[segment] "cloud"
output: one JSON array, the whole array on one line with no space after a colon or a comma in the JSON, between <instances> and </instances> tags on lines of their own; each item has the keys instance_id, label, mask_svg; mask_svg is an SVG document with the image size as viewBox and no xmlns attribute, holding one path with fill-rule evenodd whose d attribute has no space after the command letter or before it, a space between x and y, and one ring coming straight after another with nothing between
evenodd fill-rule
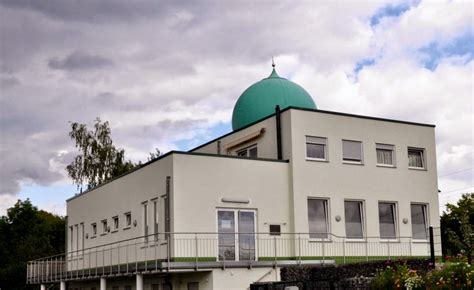
<instances>
[{"instance_id":1,"label":"cloud","mask_svg":"<svg viewBox=\"0 0 474 290\"><path fill-rule=\"evenodd\" d=\"M164 151L183 146L183 140L192 145L212 137L214 128L224 127L230 120L233 106L238 97L248 86L270 74L271 55L275 56L279 74L298 82L311 93L319 108L437 124L438 163L440 175L472 166L472 95L472 53L463 46L471 41L472 10L469 3L454 1L402 1L334 2L280 1L271 5L265 2L220 3L180 1L176 2L96 1L17 1L0 1L0 40L2 47L0 58L0 162L1 194L18 194L25 182L47 186L67 181L63 168L76 152L67 135L70 121L89 123L97 116L110 121L113 139L117 146L125 148L129 158L143 161L156 146ZM468 175L447 176L446 190L471 183Z\"/></svg>"},{"instance_id":2,"label":"cloud","mask_svg":"<svg viewBox=\"0 0 474 290\"><path fill-rule=\"evenodd\" d=\"M113 65L113 62L109 59L101 56L88 54L88 53L76 51L61 59L57 58L53 58L48 61L48 66L53 69L69 71L84 70L96 69L111 66Z\"/></svg>"}]
</instances>

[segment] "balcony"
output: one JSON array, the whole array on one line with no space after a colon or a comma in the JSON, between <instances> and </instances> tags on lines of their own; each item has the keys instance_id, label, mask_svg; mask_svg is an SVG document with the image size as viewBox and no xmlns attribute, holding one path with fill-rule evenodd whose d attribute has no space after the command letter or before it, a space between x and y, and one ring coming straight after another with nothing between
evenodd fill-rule
<instances>
[{"instance_id":1,"label":"balcony","mask_svg":"<svg viewBox=\"0 0 474 290\"><path fill-rule=\"evenodd\" d=\"M267 233L170 233L168 234L155 234L131 239L29 261L27 267L27 284L35 284L90 279L101 277L114 277L125 276L137 273L164 273L185 270L189 271L233 268L278 267L297 264L346 263L407 257L430 257L430 243L426 241L415 241L410 237L399 237L394 240L385 240L378 237L367 237L357 240L326 234L324 239L314 239L307 233L283 233L279 235L271 235ZM440 248L440 243L435 246Z\"/></svg>"}]
</instances>

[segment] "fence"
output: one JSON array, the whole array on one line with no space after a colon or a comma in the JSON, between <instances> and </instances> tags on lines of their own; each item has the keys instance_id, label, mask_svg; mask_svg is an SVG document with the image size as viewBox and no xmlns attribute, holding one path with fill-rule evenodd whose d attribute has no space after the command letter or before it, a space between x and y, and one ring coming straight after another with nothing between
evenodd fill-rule
<instances>
[{"instance_id":1,"label":"fence","mask_svg":"<svg viewBox=\"0 0 474 290\"><path fill-rule=\"evenodd\" d=\"M330 234L323 239L314 239L310 233L283 233L276 235L265 233L164 233L140 237L35 260L27 262L27 282L31 284L95 277L112 274L117 276L146 271L170 271L174 269L189 269L210 268L276 266L292 264L325 263L343 264L361 261L380 260L408 257L429 257L434 246L436 253L441 253L440 240L433 233L431 247L429 241L417 241L409 237L400 237L392 240L382 239L378 237L366 237L362 239L351 239Z\"/></svg>"}]
</instances>

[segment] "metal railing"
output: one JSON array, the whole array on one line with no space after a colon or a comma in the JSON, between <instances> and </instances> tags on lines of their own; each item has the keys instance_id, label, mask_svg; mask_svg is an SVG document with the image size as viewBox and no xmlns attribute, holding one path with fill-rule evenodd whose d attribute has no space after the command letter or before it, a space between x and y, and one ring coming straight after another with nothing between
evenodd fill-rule
<instances>
[{"instance_id":1,"label":"metal railing","mask_svg":"<svg viewBox=\"0 0 474 290\"><path fill-rule=\"evenodd\" d=\"M269 233L201 233L166 233L154 234L102 245L29 261L27 267L27 283L32 284L98 277L106 275L128 275L139 272L167 272L177 269L192 269L238 267L260 267L314 263L347 263L374 260L396 259L406 257L430 257L430 241L417 241L409 237L398 237L394 239L385 239L378 237L365 237L361 239L353 239L328 233L315 235L307 233L282 233L274 236Z\"/></svg>"}]
</instances>

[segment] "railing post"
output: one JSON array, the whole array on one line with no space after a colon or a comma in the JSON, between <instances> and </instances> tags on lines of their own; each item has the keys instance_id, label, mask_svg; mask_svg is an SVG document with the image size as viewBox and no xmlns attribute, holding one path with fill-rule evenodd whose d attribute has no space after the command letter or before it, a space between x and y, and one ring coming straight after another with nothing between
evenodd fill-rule
<instances>
[{"instance_id":1,"label":"railing post","mask_svg":"<svg viewBox=\"0 0 474 290\"><path fill-rule=\"evenodd\" d=\"M170 269L170 258L171 260L170 256L171 254L170 243L170 234L168 233L166 237L167 239L167 270L169 273Z\"/></svg>"},{"instance_id":2,"label":"railing post","mask_svg":"<svg viewBox=\"0 0 474 290\"><path fill-rule=\"evenodd\" d=\"M365 247L366 261L369 261L368 250L368 237L366 237L365 242Z\"/></svg>"},{"instance_id":3,"label":"railing post","mask_svg":"<svg viewBox=\"0 0 474 290\"><path fill-rule=\"evenodd\" d=\"M347 238L343 237L343 263L346 264L346 239Z\"/></svg>"},{"instance_id":4,"label":"railing post","mask_svg":"<svg viewBox=\"0 0 474 290\"><path fill-rule=\"evenodd\" d=\"M298 259L300 266L301 264L301 235L302 234L298 233Z\"/></svg>"},{"instance_id":5,"label":"railing post","mask_svg":"<svg viewBox=\"0 0 474 290\"><path fill-rule=\"evenodd\" d=\"M392 259L391 258L390 253L390 240L387 240L387 248L388 260Z\"/></svg>"},{"instance_id":6,"label":"railing post","mask_svg":"<svg viewBox=\"0 0 474 290\"><path fill-rule=\"evenodd\" d=\"M435 262L435 254L434 241L434 237L433 228L431 225L429 228L429 232L430 250L430 259L433 266L434 268Z\"/></svg>"},{"instance_id":7,"label":"railing post","mask_svg":"<svg viewBox=\"0 0 474 290\"><path fill-rule=\"evenodd\" d=\"M412 254L412 239L410 236L409 241L409 255L411 258Z\"/></svg>"},{"instance_id":8,"label":"railing post","mask_svg":"<svg viewBox=\"0 0 474 290\"><path fill-rule=\"evenodd\" d=\"M276 267L277 261L277 248L276 239L276 235L274 238L274 267Z\"/></svg>"},{"instance_id":9,"label":"railing post","mask_svg":"<svg viewBox=\"0 0 474 290\"><path fill-rule=\"evenodd\" d=\"M323 237L322 242L322 252L323 264L325 264L325 242Z\"/></svg>"},{"instance_id":10,"label":"railing post","mask_svg":"<svg viewBox=\"0 0 474 290\"><path fill-rule=\"evenodd\" d=\"M198 267L198 240L197 233L195 233L195 268L197 271Z\"/></svg>"}]
</instances>

